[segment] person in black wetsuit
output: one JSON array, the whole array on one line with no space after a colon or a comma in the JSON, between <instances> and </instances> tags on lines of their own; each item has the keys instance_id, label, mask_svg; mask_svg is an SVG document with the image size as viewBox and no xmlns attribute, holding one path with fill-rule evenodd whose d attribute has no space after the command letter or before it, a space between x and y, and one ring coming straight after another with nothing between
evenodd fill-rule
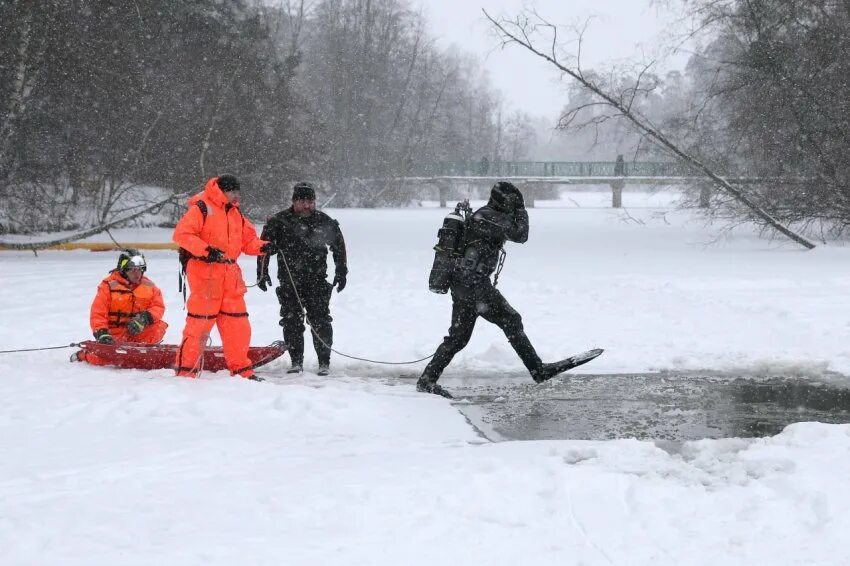
<instances>
[{"instance_id":1,"label":"person in black wetsuit","mask_svg":"<svg viewBox=\"0 0 850 566\"><path fill-rule=\"evenodd\" d=\"M515 185L508 182L498 182L492 188L488 203L473 214L465 229L462 254L453 272L450 287L453 304L451 325L448 333L417 382L417 390L450 398L451 394L438 384L437 380L456 354L466 346L471 337L476 321L479 316L501 328L535 381L541 382L552 377L550 364L543 364L525 333L521 316L494 286L490 278L497 268L504 253L503 247L506 241L526 243L529 233L529 220L522 195Z\"/></svg>"},{"instance_id":2,"label":"person in black wetsuit","mask_svg":"<svg viewBox=\"0 0 850 566\"><path fill-rule=\"evenodd\" d=\"M304 341L304 311L314 331L313 340L319 363L318 375L328 375L333 334L329 303L334 285L340 293L346 286L348 272L345 243L337 221L315 208L315 189L311 184L302 182L294 186L291 206L269 218L262 231L262 239L274 243L279 251L277 275L279 282L276 292L281 307L280 313L284 339L289 348L291 367L288 373L300 373L303 369ZM260 256L257 263L258 287L265 292L271 284L268 256ZM328 248L332 253L335 265L335 274L332 284L326 280Z\"/></svg>"}]
</instances>

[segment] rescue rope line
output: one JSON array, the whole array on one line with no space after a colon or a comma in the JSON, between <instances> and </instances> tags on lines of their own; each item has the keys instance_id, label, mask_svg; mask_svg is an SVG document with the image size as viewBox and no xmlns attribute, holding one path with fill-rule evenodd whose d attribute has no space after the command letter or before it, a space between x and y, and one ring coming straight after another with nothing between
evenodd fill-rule
<instances>
[{"instance_id":1,"label":"rescue rope line","mask_svg":"<svg viewBox=\"0 0 850 566\"><path fill-rule=\"evenodd\" d=\"M208 332L205 337L201 342L201 349L200 354L193 368L193 370L197 369L196 378L200 378L204 370L204 356L206 349L212 345L211 335Z\"/></svg>"},{"instance_id":2,"label":"rescue rope line","mask_svg":"<svg viewBox=\"0 0 850 566\"><path fill-rule=\"evenodd\" d=\"M246 285L246 288L250 288L258 286L260 282L264 279L267 273L268 263L267 261L262 261L260 264L260 272L255 283L251 285ZM270 257L268 261L270 262Z\"/></svg>"},{"instance_id":3,"label":"rescue rope line","mask_svg":"<svg viewBox=\"0 0 850 566\"><path fill-rule=\"evenodd\" d=\"M421 362L432 358L435 354L430 355L416 360L400 362L383 361L364 358L343 353L333 348L325 342L314 328L306 313L306 310L298 292L294 279L290 270L283 250L279 250L285 268L294 293L305 318L306 323L315 337L317 338L319 342L331 351L343 357L356 360L385 365L409 365Z\"/></svg>"},{"instance_id":4,"label":"rescue rope line","mask_svg":"<svg viewBox=\"0 0 850 566\"><path fill-rule=\"evenodd\" d=\"M16 353L21 352L28 352L37 351L52 350L68 348L79 347L82 345L79 343L70 343L72 344L61 346L50 347L34 348L21 349L5 350L0 350L0 354Z\"/></svg>"},{"instance_id":5,"label":"rescue rope line","mask_svg":"<svg viewBox=\"0 0 850 566\"><path fill-rule=\"evenodd\" d=\"M497 265L494 277L493 285L494 289L497 286L499 277L504 265L506 257L506 252L503 247L500 250L500 256Z\"/></svg>"}]
</instances>

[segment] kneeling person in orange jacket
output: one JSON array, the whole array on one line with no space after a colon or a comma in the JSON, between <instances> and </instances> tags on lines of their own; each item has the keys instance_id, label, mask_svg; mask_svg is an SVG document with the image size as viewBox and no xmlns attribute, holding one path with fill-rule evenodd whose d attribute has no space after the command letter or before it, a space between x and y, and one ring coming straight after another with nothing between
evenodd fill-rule
<instances>
[{"instance_id":1,"label":"kneeling person in orange jacket","mask_svg":"<svg viewBox=\"0 0 850 566\"><path fill-rule=\"evenodd\" d=\"M162 319L165 311L164 303L160 289L143 273L147 270L144 256L138 250L128 249L120 254L117 267L99 284L96 295L91 307L90 323L93 334L97 341L106 344L121 343L154 344L161 342L168 326ZM72 361L84 361L97 365L105 365L105 362L96 355L79 351L72 356Z\"/></svg>"},{"instance_id":2,"label":"kneeling person in orange jacket","mask_svg":"<svg viewBox=\"0 0 850 566\"><path fill-rule=\"evenodd\" d=\"M196 377L199 371L202 349L213 326L217 325L221 338L226 363L231 374L254 379L254 371L248 356L251 332L244 296L247 291L237 260L242 253L256 256L275 252L275 247L259 238L253 225L243 217L239 208L240 184L233 175L225 175L209 179L203 191L188 199L189 209L174 228L173 241L191 256L185 267L190 292L187 302L187 318L176 360L177 376Z\"/></svg>"}]
</instances>

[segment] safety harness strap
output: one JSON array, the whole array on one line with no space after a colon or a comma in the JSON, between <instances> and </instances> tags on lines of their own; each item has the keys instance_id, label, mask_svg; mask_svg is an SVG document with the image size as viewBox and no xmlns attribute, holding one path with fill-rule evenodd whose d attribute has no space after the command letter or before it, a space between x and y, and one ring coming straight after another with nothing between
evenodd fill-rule
<instances>
[{"instance_id":1,"label":"safety harness strap","mask_svg":"<svg viewBox=\"0 0 850 566\"><path fill-rule=\"evenodd\" d=\"M228 316L233 317L247 317L250 315L246 312L238 312L236 313L224 311L220 311L219 313L207 315L203 315L194 313L187 313L187 316L193 318L209 320L216 319L220 315Z\"/></svg>"}]
</instances>

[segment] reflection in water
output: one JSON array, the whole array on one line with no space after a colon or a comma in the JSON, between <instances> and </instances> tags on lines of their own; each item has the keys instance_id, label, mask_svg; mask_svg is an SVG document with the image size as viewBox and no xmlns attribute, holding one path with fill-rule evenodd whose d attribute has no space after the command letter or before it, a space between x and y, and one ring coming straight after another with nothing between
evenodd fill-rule
<instances>
[{"instance_id":1,"label":"reflection in water","mask_svg":"<svg viewBox=\"0 0 850 566\"><path fill-rule=\"evenodd\" d=\"M821 422L836 423L848 422L848 412L850 412L850 389L830 387L823 384L800 380L776 379L760 382L737 379L732 384L733 392L742 412L746 413L748 409L756 413L743 426L747 436L761 436L777 434L787 423L816 420Z\"/></svg>"},{"instance_id":2,"label":"reflection in water","mask_svg":"<svg viewBox=\"0 0 850 566\"><path fill-rule=\"evenodd\" d=\"M451 388L457 395L467 399L455 404L477 427L493 436L509 439L593 439L635 438L674 441L730 437L757 437L777 434L789 423L805 421L836 423L850 422L850 387L797 378L751 378L723 375L661 373L657 374L591 375L575 375L539 386L518 381L476 379L474 384Z\"/></svg>"}]
</instances>

